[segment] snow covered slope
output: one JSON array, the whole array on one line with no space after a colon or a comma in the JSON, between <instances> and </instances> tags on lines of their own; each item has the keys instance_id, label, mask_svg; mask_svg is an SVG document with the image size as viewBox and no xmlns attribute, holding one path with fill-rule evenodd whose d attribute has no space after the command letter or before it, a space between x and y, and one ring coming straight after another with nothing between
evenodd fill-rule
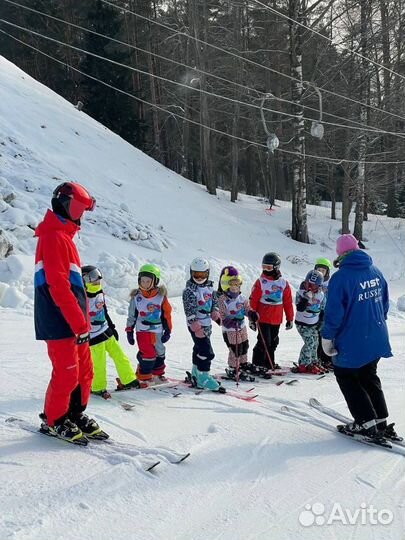
<instances>
[{"instance_id":1,"label":"snow covered slope","mask_svg":"<svg viewBox=\"0 0 405 540\"><path fill-rule=\"evenodd\" d=\"M318 256L332 257L340 223L329 220L327 208L309 207L309 225L313 245L302 245L284 236L290 225L290 205L282 202L270 216L264 204L255 198L243 196L236 205L229 202L229 193L219 192L217 199L207 194L203 188L176 175L137 150L0 57L0 225L14 245L14 255L0 262L1 381L0 404L0 538L29 539L81 538L87 540L110 536L132 539L217 539L374 538L401 539L404 525L404 458L359 445L324 430L284 417L280 410L283 403L311 413L306 404L312 395L348 414L334 380L330 375L319 381L302 377L296 385L257 382L258 401L249 403L224 395L183 393L175 399L170 392L143 391L114 395L111 403L92 398L90 410L115 440L139 446L145 455L137 456L133 446L112 449L101 445L83 450L24 431L3 420L14 415L37 424L50 371L44 344L34 340L32 320L34 229L47 208L53 188L66 179L83 183L97 199L97 210L85 218L78 243L83 263L99 265L103 271L112 314L123 335L128 292L136 283L136 270L146 261L160 264L174 307L174 333L168 345L168 375L180 378L189 367L191 346L179 298L187 272L187 264L197 254L210 258L215 279L224 264L236 263L244 272L246 292L258 274L263 253L272 250L281 253L283 272L295 288ZM390 281L392 308L389 321L395 357L382 364L381 372L393 418L404 433L404 317L396 308L398 298L405 293L404 249L405 221L372 216L365 226L366 243L370 253ZM342 524L304 526L301 512L314 503L323 503L327 515L335 502L354 512L363 503L393 512L393 519L388 525ZM287 366L297 359L302 340L296 332L282 330L278 361ZM219 329L215 328L213 340L216 353L214 372L224 368L227 355ZM181 465L170 465L166 446L179 452L190 450L193 456ZM142 472L142 461L158 454L162 462L153 474ZM124 412L119 402L131 401L136 408ZM114 387L114 368L109 365L109 382ZM135 362L135 350L122 344Z\"/></svg>"}]
</instances>

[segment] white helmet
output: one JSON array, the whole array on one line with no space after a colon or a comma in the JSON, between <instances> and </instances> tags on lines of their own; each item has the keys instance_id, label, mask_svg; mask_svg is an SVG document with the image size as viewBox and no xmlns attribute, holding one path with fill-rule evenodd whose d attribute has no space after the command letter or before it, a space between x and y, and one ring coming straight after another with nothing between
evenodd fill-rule
<instances>
[{"instance_id":1,"label":"white helmet","mask_svg":"<svg viewBox=\"0 0 405 540\"><path fill-rule=\"evenodd\" d=\"M194 259L193 260L190 265L190 272L209 272L210 268L209 263L206 259L199 257L198 257Z\"/></svg>"},{"instance_id":2,"label":"white helmet","mask_svg":"<svg viewBox=\"0 0 405 540\"><path fill-rule=\"evenodd\" d=\"M206 259L197 257L193 260L190 265L190 276L193 281L199 285L203 285L207 281L209 277L209 272L210 270L209 263Z\"/></svg>"}]
</instances>

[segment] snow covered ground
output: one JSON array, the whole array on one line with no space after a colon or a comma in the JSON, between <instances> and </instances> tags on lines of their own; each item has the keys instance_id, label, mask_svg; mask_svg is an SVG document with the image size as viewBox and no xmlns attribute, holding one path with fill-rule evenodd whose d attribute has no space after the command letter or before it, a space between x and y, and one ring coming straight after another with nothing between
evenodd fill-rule
<instances>
[{"instance_id":1,"label":"snow covered ground","mask_svg":"<svg viewBox=\"0 0 405 540\"><path fill-rule=\"evenodd\" d=\"M246 293L258 274L263 253L272 250L281 253L283 273L295 288L318 256L333 258L339 222L330 221L328 207L309 207L310 246L294 242L283 233L290 227L290 204L282 203L269 215L263 202L243 195L237 204L231 204L226 191L213 198L204 189L174 174L141 153L0 57L0 226L14 245L14 254L0 262L1 391L0 396L0 539L98 539L104 536L133 539L269 539L404 539L405 458L356 443L319 427L286 417L280 410L286 404L320 418L307 404L311 396L347 415L346 407L331 374L318 381L300 376L298 384L276 386L275 380L254 382L258 396L255 403L208 393L197 395L185 390L175 399L170 391L144 390L115 394L109 403L93 397L88 408L115 440L129 445L116 447L99 444L83 449L22 430L4 420L12 415L37 424L51 368L43 344L34 340L32 315L34 231L48 205L52 189L63 180L81 181L97 198L97 210L84 221L78 244L84 264L99 264L105 277L105 287L113 317L123 336L129 290L136 284L136 270L146 261L160 264L174 308L174 332L167 348L168 375L181 378L190 365L191 345L179 297L185 281L189 261L198 254L210 258L215 279L224 264L234 263L244 272ZM365 226L366 247L388 279L392 298L389 325L395 357L382 362L380 370L393 420L397 422L398 431L405 433L404 405L405 316L398 308L405 290L404 220L371 215ZM286 366L297 360L301 339L295 330L287 333L282 329L277 361ZM222 371L226 363L226 351L219 328L214 329L213 343L217 354L212 371ZM178 466L168 463L173 452L191 451L191 458ZM153 473L144 472L143 464L157 454L162 462ZM123 339L121 343L134 360L136 351ZM120 407L123 400L136 405L130 412ZM115 372L111 363L108 376L113 389ZM376 525L373 508L380 512ZM335 421L323 417L332 426Z\"/></svg>"}]
</instances>

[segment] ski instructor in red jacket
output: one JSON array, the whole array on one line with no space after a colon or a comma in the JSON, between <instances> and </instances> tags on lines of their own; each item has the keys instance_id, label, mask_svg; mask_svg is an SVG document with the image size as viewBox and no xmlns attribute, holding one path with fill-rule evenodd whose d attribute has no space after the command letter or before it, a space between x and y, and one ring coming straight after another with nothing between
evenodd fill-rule
<instances>
[{"instance_id":1,"label":"ski instructor in red jacket","mask_svg":"<svg viewBox=\"0 0 405 540\"><path fill-rule=\"evenodd\" d=\"M92 211L95 206L95 200L84 187L76 183L66 182L55 188L52 199L52 210L47 211L44 218L35 231L35 235L38 239L35 261L35 325L36 339L46 341L49 357L53 367L51 379L46 393L44 412L40 416L43 420L40 431L76 444L87 444L87 437L101 438L103 433L96 422L83 413L89 400L93 375L93 367L89 344L89 325L87 301L81 273L81 262L73 238L80 229L80 220L86 210Z\"/></svg>"}]
</instances>

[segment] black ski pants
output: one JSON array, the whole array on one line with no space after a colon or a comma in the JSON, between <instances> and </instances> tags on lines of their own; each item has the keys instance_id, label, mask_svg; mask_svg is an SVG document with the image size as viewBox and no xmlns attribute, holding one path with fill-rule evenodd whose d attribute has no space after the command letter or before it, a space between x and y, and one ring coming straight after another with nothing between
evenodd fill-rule
<instances>
[{"instance_id":1,"label":"black ski pants","mask_svg":"<svg viewBox=\"0 0 405 540\"><path fill-rule=\"evenodd\" d=\"M334 371L335 377L344 396L349 409L355 421L360 424L375 419L388 418L388 412L385 399L380 380L377 374L377 366L379 359L359 368L344 368L335 366Z\"/></svg>"},{"instance_id":2,"label":"black ski pants","mask_svg":"<svg viewBox=\"0 0 405 540\"><path fill-rule=\"evenodd\" d=\"M206 335L202 338L197 337L193 331L189 329L190 333L194 343L193 351L192 356L192 363L196 366L199 371L203 371L205 372L210 371L211 363L215 356L214 352L211 345L210 339L210 335Z\"/></svg>"},{"instance_id":3,"label":"black ski pants","mask_svg":"<svg viewBox=\"0 0 405 540\"><path fill-rule=\"evenodd\" d=\"M268 359L267 352L270 355L273 365L275 365L275 351L279 343L279 333L280 325L274 325L266 323L259 323L258 331L257 342L253 349L252 363L257 366L261 366L271 370L272 367Z\"/></svg>"}]
</instances>

